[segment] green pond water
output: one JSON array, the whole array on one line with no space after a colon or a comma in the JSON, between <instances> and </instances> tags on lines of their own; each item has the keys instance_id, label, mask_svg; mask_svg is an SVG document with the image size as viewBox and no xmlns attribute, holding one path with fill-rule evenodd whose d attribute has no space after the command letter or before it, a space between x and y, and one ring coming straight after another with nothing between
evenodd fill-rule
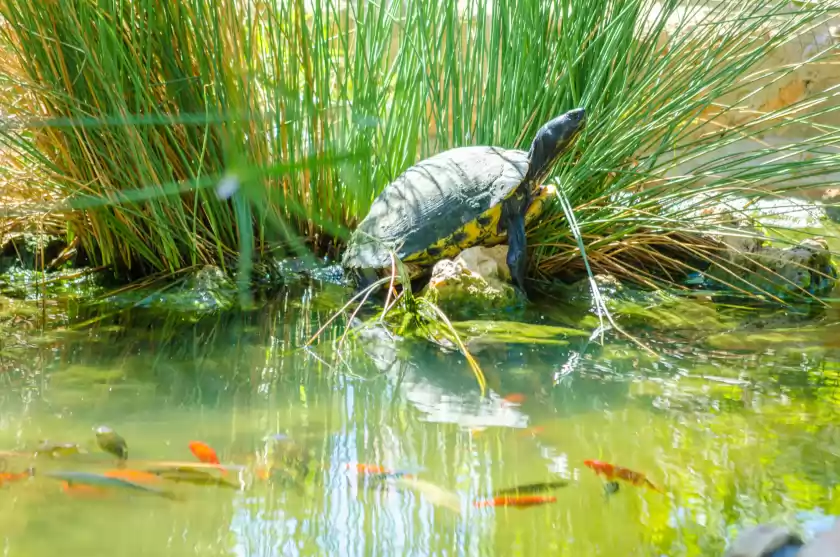
<instances>
[{"instance_id":1,"label":"green pond water","mask_svg":"<svg viewBox=\"0 0 840 557\"><path fill-rule=\"evenodd\" d=\"M745 525L768 520L803 521L840 513L840 389L840 312L831 307L804 315L715 306L702 301L628 304L617 315L624 328L660 355L655 358L624 337L608 331L602 343L588 338L596 319L567 313L562 305L545 300L521 318L541 326L473 324L464 337L488 380L484 398L462 354L423 341L395 342L376 328L338 348L344 322L335 322L309 351L300 347L325 321L342 295L301 289L282 293L274 303L257 311L203 315L137 309L102 313L70 304L3 301L3 339L0 351L0 447L8 473L35 466L35 477L0 486L0 554L6 556L273 555L482 555L655 556L720 555L728 538ZM152 461L195 461L187 443L200 439L215 448L223 463L246 465L239 489L173 483L178 500L120 489L91 494L68 491L47 473L56 470L102 471L115 468L114 459L96 447L92 428L108 424L128 441L128 469L141 469ZM268 435L285 434L309 457L308 473L297 483L289 474L269 481L252 473L263 459ZM553 492L555 503L523 509L473 506L500 488L564 478L569 485ZM626 484L608 497L602 480L582 464L585 459L599 459L645 473L664 493ZM457 495L458 509L446 508L431 492L358 474L356 462L410 471L422 480ZM90 453L53 459L28 455L40 440L78 443Z\"/></svg>"}]
</instances>

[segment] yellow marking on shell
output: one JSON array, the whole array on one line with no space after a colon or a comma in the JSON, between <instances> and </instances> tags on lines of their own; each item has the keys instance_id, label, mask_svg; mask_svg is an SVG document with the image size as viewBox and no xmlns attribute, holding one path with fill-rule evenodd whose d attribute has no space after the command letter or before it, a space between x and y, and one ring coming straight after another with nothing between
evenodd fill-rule
<instances>
[{"instance_id":1,"label":"yellow marking on shell","mask_svg":"<svg viewBox=\"0 0 840 557\"><path fill-rule=\"evenodd\" d=\"M429 265L443 259L452 259L465 249L476 245L493 246L505 242L507 238L507 233L497 234L497 228L503 206L499 204L463 226L450 235L439 240L431 245L425 250L403 259L404 262L409 262L420 265ZM548 199L556 194L556 188L552 185L542 185L525 215L525 224L528 225L541 215ZM456 237L461 240L456 242ZM478 222L482 220L485 224Z\"/></svg>"},{"instance_id":2,"label":"yellow marking on shell","mask_svg":"<svg viewBox=\"0 0 840 557\"><path fill-rule=\"evenodd\" d=\"M457 256L463 250L476 245L487 245L486 240L494 236L501 214L501 203L484 213L477 218L467 223L452 234L439 240L431 245L426 249L405 260L421 264L431 264L443 259L451 259Z\"/></svg>"},{"instance_id":3,"label":"yellow marking on shell","mask_svg":"<svg viewBox=\"0 0 840 557\"><path fill-rule=\"evenodd\" d=\"M525 216L525 226L528 226L541 215L548 201L556 195L556 187L550 184L541 186L528 209ZM500 235L496 233L496 228L491 229L491 233L482 244L488 246L493 246L507 241L507 233L505 232Z\"/></svg>"}]
</instances>

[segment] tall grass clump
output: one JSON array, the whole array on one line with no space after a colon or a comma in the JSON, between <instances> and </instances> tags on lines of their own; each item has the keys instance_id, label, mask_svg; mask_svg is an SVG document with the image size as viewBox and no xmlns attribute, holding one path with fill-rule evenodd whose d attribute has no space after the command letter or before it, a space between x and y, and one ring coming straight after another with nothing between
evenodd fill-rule
<instances>
[{"instance_id":1,"label":"tall grass clump","mask_svg":"<svg viewBox=\"0 0 840 557\"><path fill-rule=\"evenodd\" d=\"M169 271L195 264L231 261L276 248L334 254L346 234L365 214L377 193L411 163L442 149L471 143L526 148L541 123L577 105L587 108L589 125L576 150L563 160L556 175L560 196L529 232L533 273L572 276L590 262L590 272L605 270L659 285L695 267L691 259L719 264L713 248L695 233L745 234L714 222L701 223L695 215L734 195L757 197L824 187L836 179L838 130L817 120L837 111L836 90L813 91L786 104L745 111L744 101L792 75L797 66L761 67L782 47L805 38L838 11L838 0L817 3L648 0L466 0L462 2L215 1L191 0L63 0L1 0L4 64L19 67L4 78L28 93L24 102L2 107L12 117L0 129L3 145L45 177L30 188L61 192L55 206L70 210L67 227L98 263L146 271ZM807 62L813 66L835 60L836 46L818 43ZM240 186L232 199L219 199L214 189L220 182ZM768 143L767 134L791 139Z\"/></svg>"}]
</instances>

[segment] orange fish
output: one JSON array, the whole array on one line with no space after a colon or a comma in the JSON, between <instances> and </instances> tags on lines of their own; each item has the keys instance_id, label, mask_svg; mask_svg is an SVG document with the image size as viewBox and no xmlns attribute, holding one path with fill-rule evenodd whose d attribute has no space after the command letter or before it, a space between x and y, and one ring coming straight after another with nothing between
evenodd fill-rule
<instances>
[{"instance_id":1,"label":"orange fish","mask_svg":"<svg viewBox=\"0 0 840 557\"><path fill-rule=\"evenodd\" d=\"M3 473L0 473L0 488L6 483L11 483L23 480L30 477L34 475L34 469L30 468L19 473L11 473L7 472Z\"/></svg>"},{"instance_id":2,"label":"orange fish","mask_svg":"<svg viewBox=\"0 0 840 557\"><path fill-rule=\"evenodd\" d=\"M355 469L360 475L384 477L385 476L394 477L413 478L414 476L404 471L392 470L378 465L359 463L353 464L349 462L346 466L347 469Z\"/></svg>"},{"instance_id":3,"label":"orange fish","mask_svg":"<svg viewBox=\"0 0 840 557\"><path fill-rule=\"evenodd\" d=\"M107 477L116 478L138 483L160 482L162 478L150 473L141 471L126 469L117 469L104 472L103 475Z\"/></svg>"},{"instance_id":4,"label":"orange fish","mask_svg":"<svg viewBox=\"0 0 840 557\"><path fill-rule=\"evenodd\" d=\"M346 466L347 469L351 469L355 467L356 471L360 474L392 474L393 471L378 465L359 463L353 464L349 462Z\"/></svg>"},{"instance_id":5,"label":"orange fish","mask_svg":"<svg viewBox=\"0 0 840 557\"><path fill-rule=\"evenodd\" d=\"M475 502L474 507L510 507L523 508L556 502L556 497L552 496L538 495L504 495L485 500Z\"/></svg>"},{"instance_id":6,"label":"orange fish","mask_svg":"<svg viewBox=\"0 0 840 557\"><path fill-rule=\"evenodd\" d=\"M197 458L200 462L208 464L220 464L220 462L215 451L207 444L199 441L191 441L189 444L189 449Z\"/></svg>"},{"instance_id":7,"label":"orange fish","mask_svg":"<svg viewBox=\"0 0 840 557\"><path fill-rule=\"evenodd\" d=\"M261 480L268 480L271 476L271 469L267 466L257 466L254 471L257 478Z\"/></svg>"},{"instance_id":8,"label":"orange fish","mask_svg":"<svg viewBox=\"0 0 840 557\"><path fill-rule=\"evenodd\" d=\"M664 491L652 483L644 474L625 468L596 460L585 460L584 464L598 474L603 476L609 480L621 479L630 483L638 487L644 486L652 489L657 492L664 493Z\"/></svg>"},{"instance_id":9,"label":"orange fish","mask_svg":"<svg viewBox=\"0 0 840 557\"><path fill-rule=\"evenodd\" d=\"M513 393L503 397L503 401L513 404L520 404L524 402L526 398L525 394L519 393Z\"/></svg>"},{"instance_id":10,"label":"orange fish","mask_svg":"<svg viewBox=\"0 0 840 557\"><path fill-rule=\"evenodd\" d=\"M66 481L62 481L62 490L67 494L76 497L104 497L108 495L108 491L103 488L81 484L71 484Z\"/></svg>"},{"instance_id":11,"label":"orange fish","mask_svg":"<svg viewBox=\"0 0 840 557\"><path fill-rule=\"evenodd\" d=\"M220 461L214 449L205 443L200 441L191 441L189 444L189 448L199 461L206 464L214 464L219 465ZM222 475L226 475L227 471L221 466L218 467L222 471Z\"/></svg>"}]
</instances>

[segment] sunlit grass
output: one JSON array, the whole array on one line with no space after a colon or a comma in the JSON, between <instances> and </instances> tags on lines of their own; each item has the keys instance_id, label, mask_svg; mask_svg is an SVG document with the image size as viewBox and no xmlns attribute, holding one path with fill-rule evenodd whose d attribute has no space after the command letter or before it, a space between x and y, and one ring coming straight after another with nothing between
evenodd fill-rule
<instances>
[{"instance_id":1,"label":"sunlit grass","mask_svg":"<svg viewBox=\"0 0 840 557\"><path fill-rule=\"evenodd\" d=\"M0 128L4 146L43 177L29 191L59 193L48 209L69 211L68 234L78 238L97 264L115 265L140 274L206 263L246 263L273 248L333 255L383 187L414 161L450 147L471 144L493 144L526 149L541 123L575 106L586 107L590 125L555 176L572 214L556 203L529 231L533 274L568 278L583 274L582 245L592 272L608 272L653 285L673 282L705 262L719 263L715 245L696 236L700 230L735 231L699 221L695 213L733 195L763 196L767 187L777 191L828 186L837 167L837 129L813 122L816 114L836 111L832 89L757 114L744 112L739 99L791 74L797 67L760 68L756 65L786 43L799 40L838 9L838 1L797 6L778 0L745 3L630 0L528 0L468 0L462 3L276 2L173 0L100 1L58 0L42 4L19 0L1 0L4 44L5 87L29 93L14 104L5 96L1 111L15 116ZM225 176L241 186L231 200L220 200L213 189ZM812 51L810 64L837 58L834 45ZM764 139L767 134L792 138L773 143ZM685 201L700 191L707 195L695 204ZM737 113L742 117L723 125L723 118ZM666 24L677 27L664 42Z\"/></svg>"}]
</instances>

